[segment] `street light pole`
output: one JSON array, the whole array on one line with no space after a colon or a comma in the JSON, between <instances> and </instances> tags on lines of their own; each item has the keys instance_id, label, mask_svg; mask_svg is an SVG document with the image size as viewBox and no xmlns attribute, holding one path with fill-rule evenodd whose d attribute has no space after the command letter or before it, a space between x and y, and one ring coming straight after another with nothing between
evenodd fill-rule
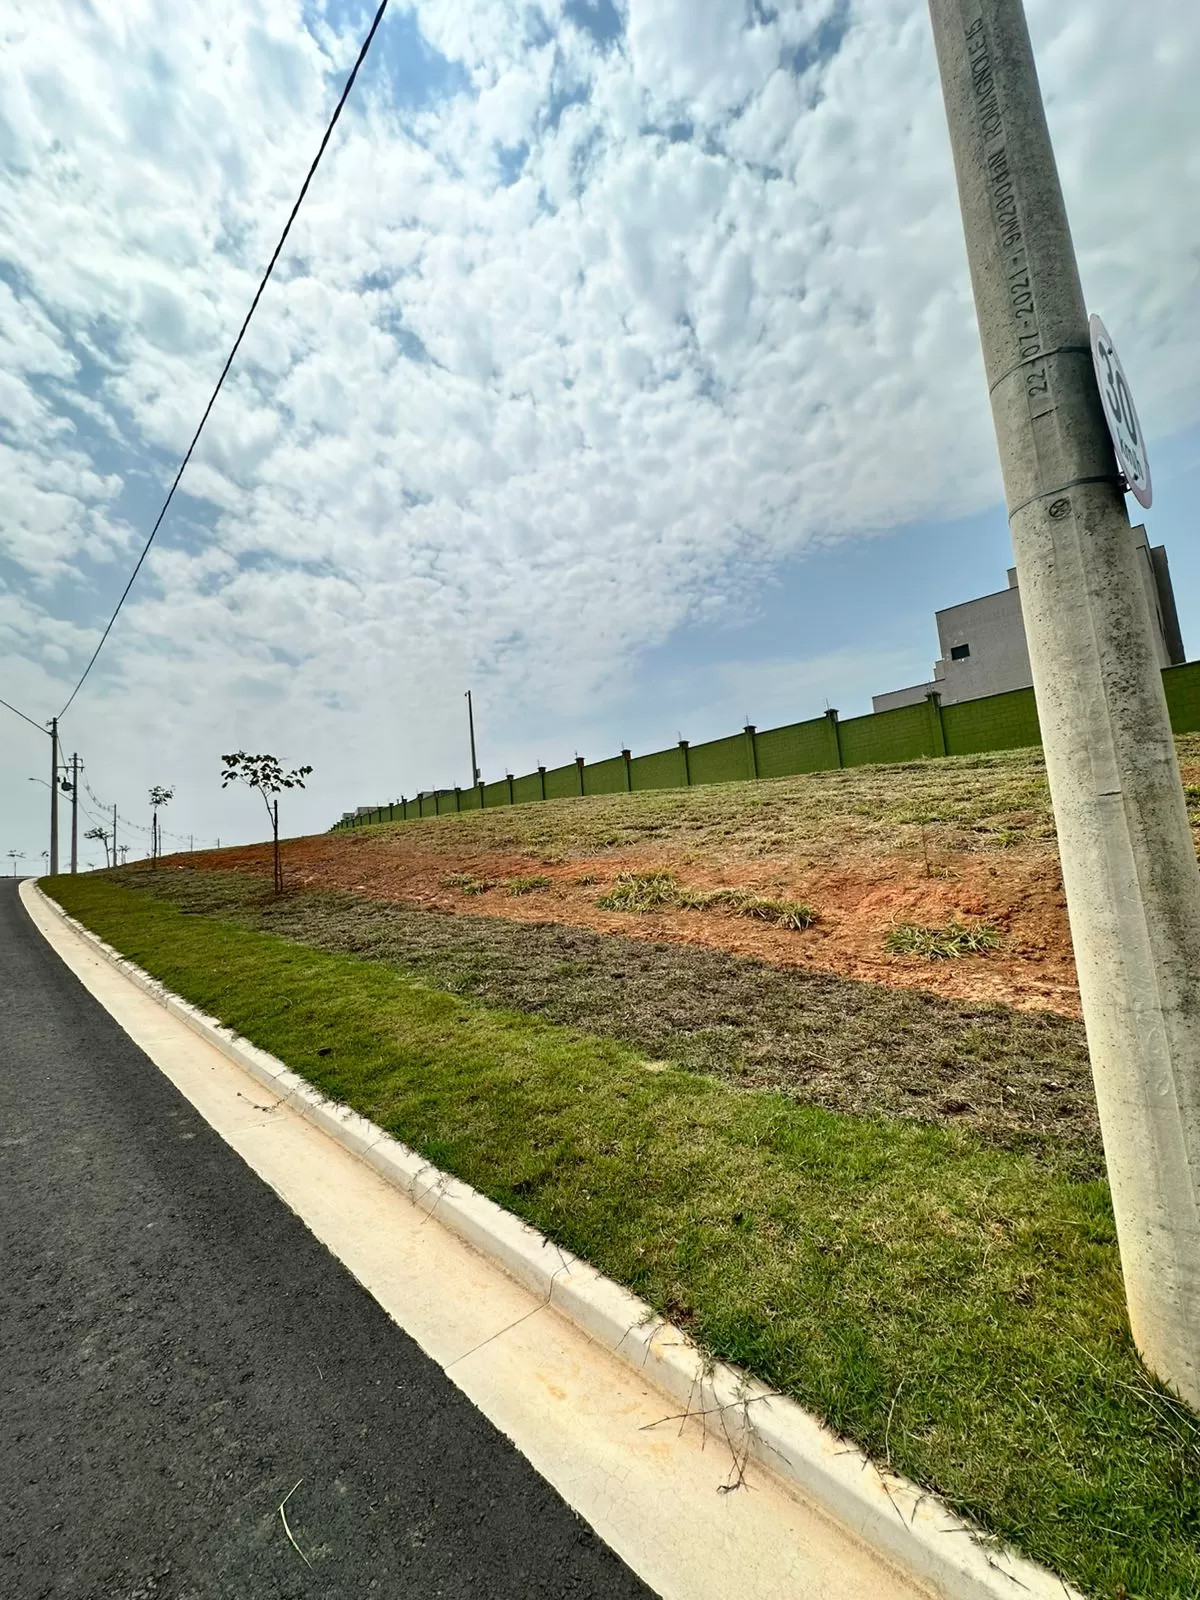
<instances>
[{"instance_id":1,"label":"street light pole","mask_svg":"<svg viewBox=\"0 0 1200 1600\"><path fill-rule=\"evenodd\" d=\"M50 875L57 875L59 866L58 828L58 720L55 716L50 722L51 755L50 778L51 797L50 802Z\"/></svg>"},{"instance_id":2,"label":"street light pole","mask_svg":"<svg viewBox=\"0 0 1200 1600\"><path fill-rule=\"evenodd\" d=\"M1200 885L1146 597L1138 574L1122 488L1092 366L1087 316L1021 0L929 0L1011 532L1133 1335L1146 1364L1195 1408L1200 1405Z\"/></svg>"},{"instance_id":3,"label":"street light pole","mask_svg":"<svg viewBox=\"0 0 1200 1600\"><path fill-rule=\"evenodd\" d=\"M478 786L480 781L480 772L477 761L475 735L473 716L472 694L469 689L465 694L468 704L468 711L470 738L471 762L474 786Z\"/></svg>"}]
</instances>

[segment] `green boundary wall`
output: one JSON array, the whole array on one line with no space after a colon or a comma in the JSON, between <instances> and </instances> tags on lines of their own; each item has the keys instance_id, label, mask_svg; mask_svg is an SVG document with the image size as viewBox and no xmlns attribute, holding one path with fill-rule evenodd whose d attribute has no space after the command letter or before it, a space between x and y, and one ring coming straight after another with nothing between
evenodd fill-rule
<instances>
[{"instance_id":1,"label":"green boundary wall","mask_svg":"<svg viewBox=\"0 0 1200 1600\"><path fill-rule=\"evenodd\" d=\"M840 721L832 709L821 717L759 732L752 726L727 737L692 746L686 740L669 749L631 757L628 752L589 765L580 757L568 765L465 789L428 791L376 807L364 807L335 824L332 832L372 824L562 798L774 778L866 764L885 764L1036 746L1041 742L1034 692L1029 688L947 706L933 693L920 704ZM1163 684L1174 733L1200 732L1200 661L1163 669Z\"/></svg>"}]
</instances>

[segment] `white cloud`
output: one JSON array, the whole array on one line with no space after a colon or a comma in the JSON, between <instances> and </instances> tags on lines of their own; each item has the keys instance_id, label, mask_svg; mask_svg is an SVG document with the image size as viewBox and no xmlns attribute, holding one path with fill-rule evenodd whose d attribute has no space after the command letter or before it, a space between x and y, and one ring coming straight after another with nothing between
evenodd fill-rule
<instances>
[{"instance_id":1,"label":"white cloud","mask_svg":"<svg viewBox=\"0 0 1200 1600\"><path fill-rule=\"evenodd\" d=\"M411 13L466 86L415 111L389 98L386 33L412 19L393 12L312 190L167 525L78 711L77 736L133 795L170 775L201 787L220 747L261 744L319 767L313 826L359 795L423 784L454 759L462 687L481 680L516 730L593 712L626 690L639 653L688 618L714 617L760 570L817 542L974 510L997 498L998 482L928 21L916 0L804 0L753 9L723 0L629 0L624 38L606 47L553 1L426 0ZM134 466L166 484L193 430L356 47L356 27L329 7L308 32L299 0L223 0L195 18L155 0L115 0L94 10L16 0L0 65L0 378L4 553L26 573L21 628L5 680L40 707L65 696L146 532L117 494ZM1151 433L1171 434L1200 422L1200 212L1160 198L1194 192L1200 160L1192 84L1200 64L1200 17L1186 0L1159 0L1154 25L1129 29L1118 0L1030 0L1031 21L1088 293L1116 333Z\"/></svg>"}]
</instances>

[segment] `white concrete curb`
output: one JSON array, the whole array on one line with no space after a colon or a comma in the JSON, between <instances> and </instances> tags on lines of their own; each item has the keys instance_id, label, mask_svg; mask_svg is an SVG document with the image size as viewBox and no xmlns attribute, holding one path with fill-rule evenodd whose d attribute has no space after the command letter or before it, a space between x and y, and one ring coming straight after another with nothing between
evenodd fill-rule
<instances>
[{"instance_id":1,"label":"white concrete curb","mask_svg":"<svg viewBox=\"0 0 1200 1600\"><path fill-rule=\"evenodd\" d=\"M354 1111L330 1101L278 1060L177 996L78 922L28 880L21 886L92 945L94 949L186 1025L449 1228L646 1377L731 1448L735 1462L751 1459L849 1528L876 1551L951 1600L1084 1600L1077 1591L1053 1574L996 1545L929 1494L896 1475L879 1471L856 1447L837 1437L793 1401L772 1391L736 1367L707 1361L685 1333L657 1316L650 1307L470 1187L439 1170Z\"/></svg>"}]
</instances>

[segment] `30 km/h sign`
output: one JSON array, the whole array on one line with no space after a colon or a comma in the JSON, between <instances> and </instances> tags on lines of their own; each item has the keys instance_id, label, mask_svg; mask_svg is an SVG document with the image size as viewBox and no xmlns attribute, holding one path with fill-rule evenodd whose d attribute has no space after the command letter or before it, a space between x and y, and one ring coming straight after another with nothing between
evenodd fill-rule
<instances>
[{"instance_id":1,"label":"30 km/h sign","mask_svg":"<svg viewBox=\"0 0 1200 1600\"><path fill-rule=\"evenodd\" d=\"M1091 350L1104 411L1116 455L1129 489L1144 508L1149 508L1152 500L1151 476L1144 438L1126 378L1112 341L1100 318L1092 314L1089 323Z\"/></svg>"}]
</instances>

